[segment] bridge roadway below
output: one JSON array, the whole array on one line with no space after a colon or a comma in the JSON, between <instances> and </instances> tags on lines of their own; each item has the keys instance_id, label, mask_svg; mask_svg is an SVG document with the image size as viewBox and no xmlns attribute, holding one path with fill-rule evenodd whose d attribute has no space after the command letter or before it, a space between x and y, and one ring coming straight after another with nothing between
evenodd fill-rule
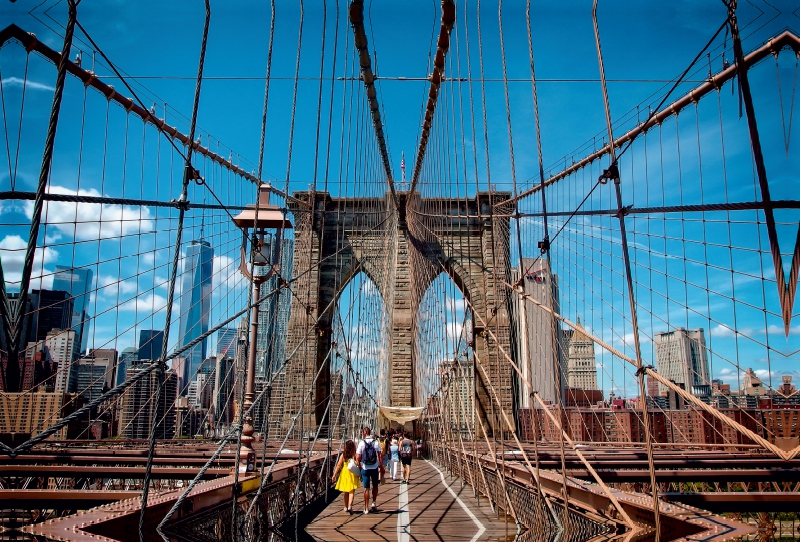
<instances>
[{"instance_id":1,"label":"bridge roadway below","mask_svg":"<svg viewBox=\"0 0 800 542\"><path fill-rule=\"evenodd\" d=\"M378 512L363 514L363 486L356 490L352 516L344 511L342 496L337 497L306 527L306 531L316 542L373 541L388 541L409 542L413 540L482 541L514 540L516 533L516 524L501 511L499 515L494 512L485 498L476 499L471 487L456 480L428 461L416 459L412 462L411 482L407 485L387 479L381 486L377 502Z\"/></svg>"}]
</instances>

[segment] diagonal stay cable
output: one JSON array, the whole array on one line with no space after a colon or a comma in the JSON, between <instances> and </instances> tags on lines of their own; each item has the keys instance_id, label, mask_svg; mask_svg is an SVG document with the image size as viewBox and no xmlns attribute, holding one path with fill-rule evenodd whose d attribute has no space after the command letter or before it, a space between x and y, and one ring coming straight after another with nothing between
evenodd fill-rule
<instances>
[{"instance_id":1,"label":"diagonal stay cable","mask_svg":"<svg viewBox=\"0 0 800 542\"><path fill-rule=\"evenodd\" d=\"M191 181L200 177L191 162L197 118L211 13L210 6L210 0L205 0L205 18L194 98L189 137L190 144L187 149L184 168L184 174L181 193L179 201L185 203L188 198L188 188ZM165 354L169 347L169 336L177 276L183 230L183 224L186 211L185 206L181 206L179 212L175 249L173 254L171 278L168 290L162 351L162 355L157 365L159 383L156 398L156 404L160 403L163 391L164 377L166 369ZM155 444L155 435L158 417L154 415L151 427L149 447L143 483L141 500L142 504L139 522L139 536L140 542L145 542L144 530L148 496Z\"/></svg>"}]
</instances>

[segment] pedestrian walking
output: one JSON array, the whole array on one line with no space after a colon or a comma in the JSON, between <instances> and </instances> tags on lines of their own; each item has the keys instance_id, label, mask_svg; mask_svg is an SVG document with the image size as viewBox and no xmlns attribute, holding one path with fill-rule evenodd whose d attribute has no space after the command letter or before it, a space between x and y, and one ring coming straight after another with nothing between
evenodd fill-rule
<instances>
[{"instance_id":1,"label":"pedestrian walking","mask_svg":"<svg viewBox=\"0 0 800 542\"><path fill-rule=\"evenodd\" d=\"M352 514L352 507L354 500L354 494L359 485L359 475L355 474L356 469L360 472L360 468L356 460L356 445L354 441L349 440L345 443L343 452L340 456L332 477L332 482L335 482L335 489L342 493L344 501L344 512ZM352 468L350 463L352 459L353 464L356 468Z\"/></svg>"},{"instance_id":2,"label":"pedestrian walking","mask_svg":"<svg viewBox=\"0 0 800 542\"><path fill-rule=\"evenodd\" d=\"M379 470L383 471L382 457L380 444L371 433L371 429L366 425L362 431L363 438L359 443L356 452L356 461L360 463L361 469L361 476L364 487L364 514L377 511L377 507L376 503L379 490ZM370 490L372 494L372 506L369 505Z\"/></svg>"},{"instance_id":3,"label":"pedestrian walking","mask_svg":"<svg viewBox=\"0 0 800 542\"><path fill-rule=\"evenodd\" d=\"M399 445L399 455L402 466L402 483L408 484L410 480L410 477L412 458L414 447L414 442L412 441L410 432L406 432L403 439Z\"/></svg>"},{"instance_id":4,"label":"pedestrian walking","mask_svg":"<svg viewBox=\"0 0 800 542\"><path fill-rule=\"evenodd\" d=\"M381 448L383 470L381 471L381 475L380 480L382 484L384 481L384 476L385 472L389 469L390 465L390 456L388 447L391 440L391 430L388 431L388 435L386 429L381 429L379 441Z\"/></svg>"},{"instance_id":5,"label":"pedestrian walking","mask_svg":"<svg viewBox=\"0 0 800 542\"><path fill-rule=\"evenodd\" d=\"M399 473L400 460L399 451L399 441L395 438L391 441L390 446L391 476L393 481L396 481Z\"/></svg>"}]
</instances>

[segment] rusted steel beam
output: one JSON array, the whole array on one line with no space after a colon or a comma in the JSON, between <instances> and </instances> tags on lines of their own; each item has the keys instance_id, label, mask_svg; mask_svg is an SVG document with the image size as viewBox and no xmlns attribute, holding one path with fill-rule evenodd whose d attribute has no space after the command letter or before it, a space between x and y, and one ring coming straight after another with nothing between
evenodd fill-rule
<instances>
[{"instance_id":1,"label":"rusted steel beam","mask_svg":"<svg viewBox=\"0 0 800 542\"><path fill-rule=\"evenodd\" d=\"M354 44L358 52L362 80L365 87L371 113L374 128L388 185L396 205L397 205L397 198L394 186L391 164L388 153L375 84L375 78L369 53L367 38L364 25L363 0L352 0L349 9L349 16L354 34Z\"/></svg>"},{"instance_id":2,"label":"rusted steel beam","mask_svg":"<svg viewBox=\"0 0 800 542\"><path fill-rule=\"evenodd\" d=\"M440 85L445 78L445 61L450 45L450 34L456 18L456 8L453 0L441 0L441 23L436 52L434 57L433 70L429 77L430 87L420 139L409 193L413 193L418 182L428 142L438 98Z\"/></svg>"},{"instance_id":3,"label":"rusted steel beam","mask_svg":"<svg viewBox=\"0 0 800 542\"><path fill-rule=\"evenodd\" d=\"M109 503L137 497L141 492L134 491L77 490L73 489L61 490L39 489L15 489L9 490L1 489L0 494L0 510L17 509L46 509L69 510L82 510Z\"/></svg>"},{"instance_id":4,"label":"rusted steel beam","mask_svg":"<svg viewBox=\"0 0 800 542\"><path fill-rule=\"evenodd\" d=\"M142 107L131 98L118 93L112 86L100 81L96 75L67 60L67 71L82 81L85 86L90 86L105 95L108 100L113 100L119 104L128 112L139 116L144 122L152 124L166 134L179 141L185 146L191 145L194 151L208 158L236 174L260 186L262 181L225 158L196 142L189 142L189 137ZM0 31L0 48L9 40L14 39L20 42L28 52L35 51L50 61L57 65L62 55L38 40L34 34L26 32L16 25L12 24ZM274 193L287 199L292 199L290 195L270 185L270 190Z\"/></svg>"},{"instance_id":5,"label":"rusted steel beam","mask_svg":"<svg viewBox=\"0 0 800 542\"><path fill-rule=\"evenodd\" d=\"M666 483L700 481L709 482L794 482L800 481L800 470L788 469L744 469L740 470L725 468L720 469L706 469L656 470L657 481ZM646 464L642 470L605 470L599 467L596 471L604 482L613 483L650 483L650 474L646 468ZM591 481L593 479L590 473L584 469L568 469L567 476Z\"/></svg>"},{"instance_id":6,"label":"rusted steel beam","mask_svg":"<svg viewBox=\"0 0 800 542\"><path fill-rule=\"evenodd\" d=\"M715 513L736 512L796 512L800 506L800 493L794 492L739 492L673 493L660 493L661 498L667 501L683 503Z\"/></svg>"},{"instance_id":7,"label":"rusted steel beam","mask_svg":"<svg viewBox=\"0 0 800 542\"><path fill-rule=\"evenodd\" d=\"M145 469L141 467L104 466L44 465L19 466L13 465L0 465L0 479L11 477L27 477L42 478L49 477L72 478L105 478L138 479L144 477ZM196 467L153 467L151 477L157 479L193 479L200 469ZM231 474L230 468L209 468L203 475L203 479L211 479Z\"/></svg>"},{"instance_id":8,"label":"rusted steel beam","mask_svg":"<svg viewBox=\"0 0 800 542\"><path fill-rule=\"evenodd\" d=\"M738 67L734 64L727 68L663 109L644 122L615 140L613 144L615 148L619 148L654 126L659 125L668 118L676 115L683 109L713 91L718 90L728 81L734 78ZM777 55L783 48L790 48L796 53L800 53L800 37L787 30L781 34L769 40L762 46L744 57L744 63L748 68L762 60L770 55ZM610 152L611 146L607 144L599 150L589 155L565 169L559 173L550 177L543 183L535 186L505 201L496 204L495 206L507 205L537 192L543 188L553 184L575 172Z\"/></svg>"},{"instance_id":9,"label":"rusted steel beam","mask_svg":"<svg viewBox=\"0 0 800 542\"><path fill-rule=\"evenodd\" d=\"M115 465L135 465L144 464L147 459L146 455L140 456L108 455L88 455L72 454L66 455L36 454L22 456L0 463L0 465L35 465L39 464L84 465L110 464ZM202 466L208 461L208 457L196 456L177 456L173 457L158 455L154 457L154 464L169 465ZM230 465L235 464L235 455L228 455L216 459L214 464ZM297 460L298 456L294 454L282 454L279 460Z\"/></svg>"}]
</instances>

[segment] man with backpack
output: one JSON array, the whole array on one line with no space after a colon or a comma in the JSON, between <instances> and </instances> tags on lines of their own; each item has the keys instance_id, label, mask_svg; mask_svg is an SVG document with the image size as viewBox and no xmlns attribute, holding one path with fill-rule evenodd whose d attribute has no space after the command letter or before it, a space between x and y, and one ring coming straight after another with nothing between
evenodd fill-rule
<instances>
[{"instance_id":1,"label":"man with backpack","mask_svg":"<svg viewBox=\"0 0 800 542\"><path fill-rule=\"evenodd\" d=\"M414 446L410 432L405 432L403 440L400 442L399 451L400 459L402 466L402 482L400 483L408 484L410 480L411 465Z\"/></svg>"},{"instance_id":2,"label":"man with backpack","mask_svg":"<svg viewBox=\"0 0 800 542\"><path fill-rule=\"evenodd\" d=\"M382 455L380 443L372 435L370 427L365 426L362 431L363 438L359 443L356 452L356 460L361 466L361 476L364 487L364 514L377 511L376 503L379 490L379 470L383 471ZM369 504L370 488L372 492L372 504L370 508Z\"/></svg>"}]
</instances>

